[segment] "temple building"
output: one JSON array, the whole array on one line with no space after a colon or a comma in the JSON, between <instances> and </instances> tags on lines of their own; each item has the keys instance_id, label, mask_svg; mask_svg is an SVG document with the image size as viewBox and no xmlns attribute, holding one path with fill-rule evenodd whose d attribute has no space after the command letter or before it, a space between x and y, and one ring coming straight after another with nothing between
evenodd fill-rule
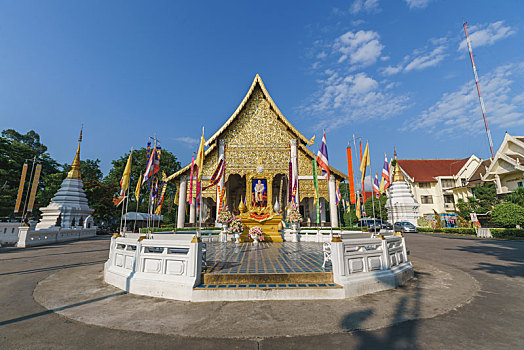
<instances>
[{"instance_id":1,"label":"temple building","mask_svg":"<svg viewBox=\"0 0 524 350\"><path fill-rule=\"evenodd\" d=\"M230 211L240 216L247 227L257 225L262 227L271 240L278 240L278 230L289 206L288 200L291 188L299 202L304 225L317 223L314 202L315 192L312 167L312 161L317 156L308 147L314 144L314 137L310 141L290 123L280 111L267 91L258 73L247 93L238 107L225 123L205 143L206 148L203 169L203 187L207 186L216 168L220 157L225 159L225 172L218 185L203 191L202 222L213 226L219 211L217 203L222 195ZM196 173L191 181L191 163L167 178L177 185L179 196L178 227L196 226L196 208L194 198L196 194ZM338 222L335 203L336 185L348 177L340 171L330 166L330 177L321 175L320 167L318 171L318 181L320 202L322 207L321 222L326 226L338 227ZM298 174L298 186L290 186L290 174ZM186 205L189 205L189 218L186 220ZM190 193L193 198L189 204ZM326 215L328 207L330 216Z\"/></svg>"}]
</instances>

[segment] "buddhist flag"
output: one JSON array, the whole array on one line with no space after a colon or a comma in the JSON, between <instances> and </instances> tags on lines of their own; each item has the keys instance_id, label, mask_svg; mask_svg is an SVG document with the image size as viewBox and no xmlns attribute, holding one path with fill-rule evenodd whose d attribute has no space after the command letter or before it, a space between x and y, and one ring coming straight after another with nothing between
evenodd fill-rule
<instances>
[{"instance_id":1,"label":"buddhist flag","mask_svg":"<svg viewBox=\"0 0 524 350\"><path fill-rule=\"evenodd\" d=\"M323 135L323 136L319 150L317 154L316 160L318 164L322 169L322 175L326 174L327 173L329 180L330 174L328 162L328 154L326 140L325 131Z\"/></svg>"},{"instance_id":2,"label":"buddhist flag","mask_svg":"<svg viewBox=\"0 0 524 350\"><path fill-rule=\"evenodd\" d=\"M197 168L198 166L197 175L197 183L201 182L202 174L203 170L204 152L204 146L205 142L204 135L204 127L203 130L197 155L196 162Z\"/></svg>"},{"instance_id":3,"label":"buddhist flag","mask_svg":"<svg viewBox=\"0 0 524 350\"><path fill-rule=\"evenodd\" d=\"M140 176L136 186L135 193L135 197L137 202L139 201L139 197L141 188L142 176L142 174L140 174Z\"/></svg>"},{"instance_id":4,"label":"buddhist flag","mask_svg":"<svg viewBox=\"0 0 524 350\"><path fill-rule=\"evenodd\" d=\"M338 206L341 200L341 194L339 189L339 185L337 183L336 190L336 197L335 195L336 205Z\"/></svg>"},{"instance_id":5,"label":"buddhist flag","mask_svg":"<svg viewBox=\"0 0 524 350\"><path fill-rule=\"evenodd\" d=\"M22 170L19 186L16 200L14 212L17 213L20 211L21 202L23 193L23 190L25 186L25 182L28 168L28 164L24 163Z\"/></svg>"},{"instance_id":6,"label":"buddhist flag","mask_svg":"<svg viewBox=\"0 0 524 350\"><path fill-rule=\"evenodd\" d=\"M367 166L370 166L369 151L369 142L367 142L366 145L364 153L362 157L360 168L361 176L361 182L364 183L364 181L366 169Z\"/></svg>"},{"instance_id":7,"label":"buddhist flag","mask_svg":"<svg viewBox=\"0 0 524 350\"><path fill-rule=\"evenodd\" d=\"M120 192L120 196L124 196L129 187L129 183L131 170L132 156L132 151L131 151L128 158L122 177L120 181L121 190Z\"/></svg>"},{"instance_id":8,"label":"buddhist flag","mask_svg":"<svg viewBox=\"0 0 524 350\"><path fill-rule=\"evenodd\" d=\"M36 194L40 176L41 172L42 165L37 163L33 179L32 187L31 188L30 195L27 208L27 211L32 211L33 209Z\"/></svg>"},{"instance_id":9,"label":"buddhist flag","mask_svg":"<svg viewBox=\"0 0 524 350\"><path fill-rule=\"evenodd\" d=\"M382 172L382 176L380 186L380 192L383 193L384 193L387 188L388 188L390 184L389 171L389 164L387 158L387 154L385 154L385 158L383 167Z\"/></svg>"},{"instance_id":10,"label":"buddhist flag","mask_svg":"<svg viewBox=\"0 0 524 350\"><path fill-rule=\"evenodd\" d=\"M147 180L148 182L149 178L153 176L154 166L155 160L157 153L158 152L155 152L156 147L156 143L155 145L152 152L151 152L149 157L147 166L143 177L142 186Z\"/></svg>"},{"instance_id":11,"label":"buddhist flag","mask_svg":"<svg viewBox=\"0 0 524 350\"><path fill-rule=\"evenodd\" d=\"M376 195L377 198L379 198L380 194L379 186L378 175L376 172L373 185L373 190Z\"/></svg>"}]
</instances>

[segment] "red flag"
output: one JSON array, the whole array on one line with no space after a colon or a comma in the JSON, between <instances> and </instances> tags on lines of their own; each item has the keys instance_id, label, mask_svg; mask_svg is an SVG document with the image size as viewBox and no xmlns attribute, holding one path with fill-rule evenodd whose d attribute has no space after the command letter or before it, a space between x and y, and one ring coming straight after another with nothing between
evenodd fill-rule
<instances>
[{"instance_id":1,"label":"red flag","mask_svg":"<svg viewBox=\"0 0 524 350\"><path fill-rule=\"evenodd\" d=\"M351 204L355 204L356 200L353 171L352 158L351 147L347 147L347 157L348 169L349 187L350 193L349 193Z\"/></svg>"}]
</instances>

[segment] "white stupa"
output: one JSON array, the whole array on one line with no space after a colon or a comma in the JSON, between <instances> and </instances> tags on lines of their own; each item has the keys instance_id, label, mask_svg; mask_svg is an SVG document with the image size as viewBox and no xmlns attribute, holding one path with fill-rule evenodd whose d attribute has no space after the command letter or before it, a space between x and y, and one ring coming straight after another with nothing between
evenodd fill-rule
<instances>
[{"instance_id":1,"label":"white stupa","mask_svg":"<svg viewBox=\"0 0 524 350\"><path fill-rule=\"evenodd\" d=\"M94 225L91 215L95 210L89 208L88 203L81 178L80 167L80 144L82 140L82 132L81 130L77 151L70 170L66 178L62 183L60 188L52 199L48 206L40 209L42 213L42 219L36 226L36 230L45 229L60 228L90 228Z\"/></svg>"},{"instance_id":2,"label":"white stupa","mask_svg":"<svg viewBox=\"0 0 524 350\"><path fill-rule=\"evenodd\" d=\"M392 181L389 190L389 195L385 206L388 212L388 220L393 223L396 222L406 221L411 223L417 227L417 220L419 216L419 204L415 199L412 193L409 185L402 174L402 173L397 161L395 165ZM395 153L395 161L397 160L396 151Z\"/></svg>"}]
</instances>

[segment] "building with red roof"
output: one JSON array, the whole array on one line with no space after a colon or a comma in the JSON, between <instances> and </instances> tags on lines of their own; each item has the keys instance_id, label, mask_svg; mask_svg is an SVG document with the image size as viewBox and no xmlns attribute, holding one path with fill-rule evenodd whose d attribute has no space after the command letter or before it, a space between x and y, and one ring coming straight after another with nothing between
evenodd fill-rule
<instances>
[{"instance_id":1,"label":"building with red roof","mask_svg":"<svg viewBox=\"0 0 524 350\"><path fill-rule=\"evenodd\" d=\"M421 216L433 216L435 211L438 213L451 213L457 211L456 204L459 199L467 200L467 198L473 195L472 190L473 184L469 184L473 176L484 162L473 154L469 158L451 159L398 159L399 166L406 180L410 186L413 194L416 200L420 205L419 209Z\"/></svg>"}]
</instances>

